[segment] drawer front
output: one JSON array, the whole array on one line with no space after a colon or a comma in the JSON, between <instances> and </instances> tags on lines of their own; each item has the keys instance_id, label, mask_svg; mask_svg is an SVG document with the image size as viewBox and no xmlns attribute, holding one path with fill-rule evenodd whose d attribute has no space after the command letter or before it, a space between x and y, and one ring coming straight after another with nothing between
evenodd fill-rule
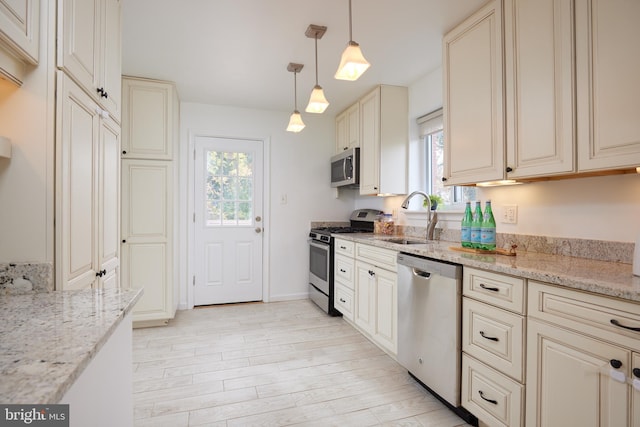
<instances>
[{"instance_id":1,"label":"drawer front","mask_svg":"<svg viewBox=\"0 0 640 427\"><path fill-rule=\"evenodd\" d=\"M525 305L526 285L524 279L465 267L463 270L463 294L466 296L521 314L525 313Z\"/></svg>"},{"instance_id":2,"label":"drawer front","mask_svg":"<svg viewBox=\"0 0 640 427\"><path fill-rule=\"evenodd\" d=\"M354 275L355 263L354 259L341 255L336 255L335 260L335 265L334 274L335 280L352 289L354 289Z\"/></svg>"},{"instance_id":3,"label":"drawer front","mask_svg":"<svg viewBox=\"0 0 640 427\"><path fill-rule=\"evenodd\" d=\"M631 302L614 299L565 288L548 285L538 282L530 281L528 310L531 317L543 320L620 345L634 349L640 348L640 331L634 331L628 328L640 328L640 304Z\"/></svg>"},{"instance_id":4,"label":"drawer front","mask_svg":"<svg viewBox=\"0 0 640 427\"><path fill-rule=\"evenodd\" d=\"M335 308L339 310L343 315L344 318L354 322L354 291L341 284L336 283L335 287L334 304Z\"/></svg>"},{"instance_id":5,"label":"drawer front","mask_svg":"<svg viewBox=\"0 0 640 427\"><path fill-rule=\"evenodd\" d=\"M463 298L462 329L462 341L463 351L472 356L518 381L523 383L524 373L524 317L468 298Z\"/></svg>"},{"instance_id":6,"label":"drawer front","mask_svg":"<svg viewBox=\"0 0 640 427\"><path fill-rule=\"evenodd\" d=\"M359 260L367 262L376 266L384 268L393 271L397 271L397 252L392 250L385 249L363 244L357 243L355 247L356 252L356 256Z\"/></svg>"},{"instance_id":7,"label":"drawer front","mask_svg":"<svg viewBox=\"0 0 640 427\"><path fill-rule=\"evenodd\" d=\"M355 244L354 242L336 238L334 244L334 254L341 254L345 255L349 257L354 257L354 250Z\"/></svg>"},{"instance_id":8,"label":"drawer front","mask_svg":"<svg viewBox=\"0 0 640 427\"><path fill-rule=\"evenodd\" d=\"M518 383L465 354L462 355L462 372L461 405L475 415L483 422L491 426L523 426L524 387Z\"/></svg>"}]
</instances>

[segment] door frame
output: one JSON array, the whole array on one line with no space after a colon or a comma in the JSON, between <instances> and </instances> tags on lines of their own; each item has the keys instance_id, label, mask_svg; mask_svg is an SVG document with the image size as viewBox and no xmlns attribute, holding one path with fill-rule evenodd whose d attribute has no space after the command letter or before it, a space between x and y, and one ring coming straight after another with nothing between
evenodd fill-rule
<instances>
[{"instance_id":1,"label":"door frame","mask_svg":"<svg viewBox=\"0 0 640 427\"><path fill-rule=\"evenodd\" d=\"M187 273L185 280L187 309L194 309L194 288L195 266L194 256L196 252L195 225L194 219L195 207L194 189L195 185L195 141L198 137L257 141L262 143L263 151L263 181L262 185L263 197L263 211L262 266L262 302L270 302L269 263L270 255L269 251L270 243L270 137L241 137L212 134L208 132L198 132L188 131L188 150L187 155L188 159L187 174L187 210L186 214L187 226L187 250L186 259Z\"/></svg>"}]
</instances>

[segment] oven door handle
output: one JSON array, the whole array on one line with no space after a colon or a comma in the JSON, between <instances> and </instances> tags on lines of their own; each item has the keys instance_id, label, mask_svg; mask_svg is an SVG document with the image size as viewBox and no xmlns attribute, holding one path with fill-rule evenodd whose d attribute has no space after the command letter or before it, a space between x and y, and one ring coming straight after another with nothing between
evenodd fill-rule
<instances>
[{"instance_id":1,"label":"oven door handle","mask_svg":"<svg viewBox=\"0 0 640 427\"><path fill-rule=\"evenodd\" d=\"M311 246L313 246L317 248L325 250L328 252L329 252L330 246L328 243L317 243L317 242L313 240L309 240L310 247Z\"/></svg>"}]
</instances>

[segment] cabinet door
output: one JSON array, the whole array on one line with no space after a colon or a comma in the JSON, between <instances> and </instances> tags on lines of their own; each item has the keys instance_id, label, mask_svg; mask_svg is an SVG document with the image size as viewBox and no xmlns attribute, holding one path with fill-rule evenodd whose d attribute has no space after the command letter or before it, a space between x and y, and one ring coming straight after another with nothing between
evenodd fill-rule
<instances>
[{"instance_id":1,"label":"cabinet door","mask_svg":"<svg viewBox=\"0 0 640 427\"><path fill-rule=\"evenodd\" d=\"M530 177L568 173L574 170L574 120L573 23L572 0L505 0L505 36L507 165L512 171L507 174L508 178Z\"/></svg>"},{"instance_id":2,"label":"cabinet door","mask_svg":"<svg viewBox=\"0 0 640 427\"><path fill-rule=\"evenodd\" d=\"M347 110L336 117L336 145L335 152L338 153L348 149L349 144L348 139L348 125L349 127L348 119Z\"/></svg>"},{"instance_id":3,"label":"cabinet door","mask_svg":"<svg viewBox=\"0 0 640 427\"><path fill-rule=\"evenodd\" d=\"M95 102L79 87L63 73L58 72L56 155L56 274L57 289L78 289L90 287L95 280L97 271L98 226L97 222L98 176L97 172L99 120Z\"/></svg>"},{"instance_id":4,"label":"cabinet door","mask_svg":"<svg viewBox=\"0 0 640 427\"><path fill-rule=\"evenodd\" d=\"M356 272L355 295L356 300L355 315L355 321L356 325L366 332L373 336L375 332L375 326L376 306L375 302L376 294L376 281L374 271L374 267L368 264L356 260Z\"/></svg>"},{"instance_id":5,"label":"cabinet door","mask_svg":"<svg viewBox=\"0 0 640 427\"><path fill-rule=\"evenodd\" d=\"M380 139L380 90L378 88L366 96L359 103L360 117L360 194L368 195L379 193Z\"/></svg>"},{"instance_id":6,"label":"cabinet door","mask_svg":"<svg viewBox=\"0 0 640 427\"><path fill-rule=\"evenodd\" d=\"M631 420L631 427L640 427L640 390L639 390L632 386L632 391L631 389L632 397ZM633 353L632 369L636 369L640 370L640 353ZM640 381L640 372L634 371L632 378L633 379Z\"/></svg>"},{"instance_id":7,"label":"cabinet door","mask_svg":"<svg viewBox=\"0 0 640 427\"><path fill-rule=\"evenodd\" d=\"M58 36L57 57L58 67L63 68L72 78L93 95L97 96L95 90L98 86L100 63L100 12L101 0L65 0L58 2Z\"/></svg>"},{"instance_id":8,"label":"cabinet door","mask_svg":"<svg viewBox=\"0 0 640 427\"><path fill-rule=\"evenodd\" d=\"M502 14L501 0L493 0L453 30L445 35L443 42L443 75L444 91L443 108L445 145L444 176L448 185L466 184L504 179L505 173L505 144L503 127L504 119L503 95Z\"/></svg>"},{"instance_id":9,"label":"cabinet door","mask_svg":"<svg viewBox=\"0 0 640 427\"><path fill-rule=\"evenodd\" d=\"M579 171L631 167L640 165L640 84L638 78L640 74L640 57L637 53L637 44L640 39L640 2L624 0L576 0L576 54L578 165Z\"/></svg>"},{"instance_id":10,"label":"cabinet door","mask_svg":"<svg viewBox=\"0 0 640 427\"><path fill-rule=\"evenodd\" d=\"M23 60L36 66L39 61L39 34L40 0L5 0L0 2L0 44L5 46L15 53Z\"/></svg>"},{"instance_id":11,"label":"cabinet door","mask_svg":"<svg viewBox=\"0 0 640 427\"><path fill-rule=\"evenodd\" d=\"M397 331L398 325L397 302L397 274L381 269L377 268L374 270L376 279L376 325L375 338L378 343L395 355L397 352Z\"/></svg>"},{"instance_id":12,"label":"cabinet door","mask_svg":"<svg viewBox=\"0 0 640 427\"><path fill-rule=\"evenodd\" d=\"M105 93L100 99L100 103L108 110L116 122L120 123L121 115L122 87L121 64L121 0L103 0L101 25L103 26L101 33L103 34L101 42L101 57L102 67L101 65L99 84Z\"/></svg>"},{"instance_id":13,"label":"cabinet door","mask_svg":"<svg viewBox=\"0 0 640 427\"><path fill-rule=\"evenodd\" d=\"M123 134L122 144L123 158L168 160L172 159L174 131L173 115L175 98L173 85L169 83L143 79L124 78L122 82L123 122L122 130Z\"/></svg>"},{"instance_id":14,"label":"cabinet door","mask_svg":"<svg viewBox=\"0 0 640 427\"><path fill-rule=\"evenodd\" d=\"M356 103L349 108L346 112L347 116L347 136L346 140L349 148L360 147L360 126L359 103Z\"/></svg>"},{"instance_id":15,"label":"cabinet door","mask_svg":"<svg viewBox=\"0 0 640 427\"><path fill-rule=\"evenodd\" d=\"M100 156L99 205L98 209L99 219L99 265L102 275L102 281L106 282L105 275L115 273L119 266L120 236L120 128L112 119L101 120L100 133ZM111 284L119 282L110 278Z\"/></svg>"},{"instance_id":16,"label":"cabinet door","mask_svg":"<svg viewBox=\"0 0 640 427\"><path fill-rule=\"evenodd\" d=\"M144 289L144 294L134 309L134 321L145 321L172 318L172 265L171 261L172 211L171 205L172 197L171 184L173 175L171 162L146 160L127 160L122 160L122 237L121 286L126 289Z\"/></svg>"},{"instance_id":17,"label":"cabinet door","mask_svg":"<svg viewBox=\"0 0 640 427\"><path fill-rule=\"evenodd\" d=\"M616 359L623 363L621 369L628 377L630 372L631 352L598 340L535 320L529 318L527 340L527 367L526 402L527 426L579 426L583 427L612 426L627 426L630 401L627 384L617 382L609 377L610 361Z\"/></svg>"}]
</instances>

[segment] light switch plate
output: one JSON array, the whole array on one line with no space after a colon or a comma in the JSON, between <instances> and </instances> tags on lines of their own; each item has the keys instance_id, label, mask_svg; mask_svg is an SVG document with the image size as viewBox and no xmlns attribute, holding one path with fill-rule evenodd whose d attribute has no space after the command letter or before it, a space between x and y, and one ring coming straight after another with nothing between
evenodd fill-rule
<instances>
[{"instance_id":1,"label":"light switch plate","mask_svg":"<svg viewBox=\"0 0 640 427\"><path fill-rule=\"evenodd\" d=\"M505 224L516 224L517 222L517 205L503 205L502 209L503 213L501 222Z\"/></svg>"}]
</instances>

